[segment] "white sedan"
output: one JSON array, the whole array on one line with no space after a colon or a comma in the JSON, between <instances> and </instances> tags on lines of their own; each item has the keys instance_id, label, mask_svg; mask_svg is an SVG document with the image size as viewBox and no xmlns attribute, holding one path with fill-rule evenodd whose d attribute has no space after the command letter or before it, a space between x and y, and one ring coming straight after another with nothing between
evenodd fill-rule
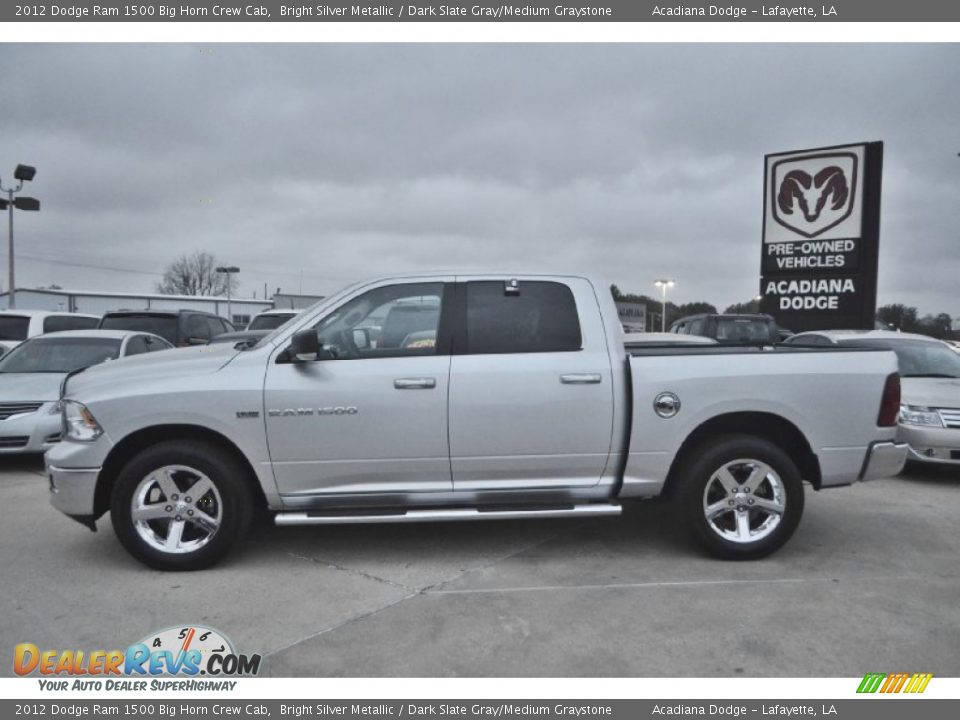
<instances>
[{"instance_id":1,"label":"white sedan","mask_svg":"<svg viewBox=\"0 0 960 720\"><path fill-rule=\"evenodd\" d=\"M0 454L17 453L41 453L60 440L61 422L59 408L60 384L68 373L93 365L127 356L173 348L167 340L155 335L141 332L106 330L75 330L49 333L26 340L0 359Z\"/></svg>"}]
</instances>

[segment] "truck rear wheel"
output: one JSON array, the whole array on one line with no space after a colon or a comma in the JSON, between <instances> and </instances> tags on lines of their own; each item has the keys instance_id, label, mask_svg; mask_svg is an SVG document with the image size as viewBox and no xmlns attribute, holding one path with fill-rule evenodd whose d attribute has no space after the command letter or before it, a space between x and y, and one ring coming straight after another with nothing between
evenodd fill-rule
<instances>
[{"instance_id":1,"label":"truck rear wheel","mask_svg":"<svg viewBox=\"0 0 960 720\"><path fill-rule=\"evenodd\" d=\"M723 559L754 559L766 556L781 547L796 530L803 512L804 494L802 480L796 465L782 448L762 438L746 435L727 435L701 445L691 453L681 469L680 511L693 535L708 552Z\"/></svg>"},{"instance_id":2,"label":"truck rear wheel","mask_svg":"<svg viewBox=\"0 0 960 720\"><path fill-rule=\"evenodd\" d=\"M132 458L119 472L111 497L111 519L116 535L130 554L148 566L161 570L195 570L208 567L219 561L246 532L252 515L253 497L245 477L245 468L234 458L215 446L195 441L168 441L149 447Z\"/></svg>"}]
</instances>

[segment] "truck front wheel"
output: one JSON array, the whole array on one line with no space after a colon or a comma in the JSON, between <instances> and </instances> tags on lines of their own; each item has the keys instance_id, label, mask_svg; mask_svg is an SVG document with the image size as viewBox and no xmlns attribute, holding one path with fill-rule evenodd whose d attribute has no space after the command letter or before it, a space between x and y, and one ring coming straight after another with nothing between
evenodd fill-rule
<instances>
[{"instance_id":1,"label":"truck front wheel","mask_svg":"<svg viewBox=\"0 0 960 720\"><path fill-rule=\"evenodd\" d=\"M681 470L680 511L696 539L713 555L726 559L754 559L768 555L783 545L796 530L803 512L804 496L802 480L796 465L785 451L778 446L762 438L746 435L727 435L702 444L692 452Z\"/></svg>"},{"instance_id":2,"label":"truck front wheel","mask_svg":"<svg viewBox=\"0 0 960 720\"><path fill-rule=\"evenodd\" d=\"M208 567L220 560L246 531L250 522L253 501L243 466L233 457L215 446L193 441L168 441L149 447L133 457L119 472L113 489L111 501L111 519L116 535L130 554L148 566L161 570L194 570Z\"/></svg>"}]
</instances>

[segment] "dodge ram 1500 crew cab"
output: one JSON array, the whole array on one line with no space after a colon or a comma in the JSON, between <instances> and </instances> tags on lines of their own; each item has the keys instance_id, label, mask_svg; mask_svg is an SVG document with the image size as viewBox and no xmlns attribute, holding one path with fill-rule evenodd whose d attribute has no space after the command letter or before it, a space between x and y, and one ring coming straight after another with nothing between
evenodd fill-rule
<instances>
[{"instance_id":1,"label":"dodge ram 1500 crew cab","mask_svg":"<svg viewBox=\"0 0 960 720\"><path fill-rule=\"evenodd\" d=\"M171 350L93 367L64 381L62 404L65 440L46 454L52 504L90 527L109 509L116 534L132 556L157 569L191 569L212 565L241 537L258 507L272 512L278 525L399 522L618 515L624 500L667 495L705 548L721 558L755 558L770 553L792 536L804 507L803 480L817 490L900 472L907 447L893 443L900 400L896 358L892 352L862 350L625 345L615 305L606 286L578 276L484 274L395 277L357 284L315 306L256 343Z\"/></svg>"}]
</instances>

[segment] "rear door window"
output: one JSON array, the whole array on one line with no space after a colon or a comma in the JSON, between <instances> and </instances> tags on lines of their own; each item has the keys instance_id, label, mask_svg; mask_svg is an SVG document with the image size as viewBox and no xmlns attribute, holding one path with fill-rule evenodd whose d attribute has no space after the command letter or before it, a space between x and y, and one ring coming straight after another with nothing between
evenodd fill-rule
<instances>
[{"instance_id":1,"label":"rear door window","mask_svg":"<svg viewBox=\"0 0 960 720\"><path fill-rule=\"evenodd\" d=\"M147 352L147 347L145 337L141 335L137 335L130 338L125 349L125 355L127 356L145 353Z\"/></svg>"},{"instance_id":2,"label":"rear door window","mask_svg":"<svg viewBox=\"0 0 960 720\"><path fill-rule=\"evenodd\" d=\"M72 315L52 315L45 318L43 324L43 333L62 331L96 328L99 322L99 318L94 318Z\"/></svg>"},{"instance_id":3,"label":"rear door window","mask_svg":"<svg viewBox=\"0 0 960 720\"><path fill-rule=\"evenodd\" d=\"M516 292L503 281L475 281L466 283L466 354L493 354L579 351L582 346L582 337L576 305L571 289L562 283L543 281L520 281Z\"/></svg>"},{"instance_id":4,"label":"rear door window","mask_svg":"<svg viewBox=\"0 0 960 720\"><path fill-rule=\"evenodd\" d=\"M30 318L25 316L7 315L0 315L0 340L26 340L29 330Z\"/></svg>"},{"instance_id":5,"label":"rear door window","mask_svg":"<svg viewBox=\"0 0 960 720\"><path fill-rule=\"evenodd\" d=\"M200 315L191 315L187 317L186 330L187 339L197 339L208 340L212 337L210 325L205 317Z\"/></svg>"}]
</instances>

